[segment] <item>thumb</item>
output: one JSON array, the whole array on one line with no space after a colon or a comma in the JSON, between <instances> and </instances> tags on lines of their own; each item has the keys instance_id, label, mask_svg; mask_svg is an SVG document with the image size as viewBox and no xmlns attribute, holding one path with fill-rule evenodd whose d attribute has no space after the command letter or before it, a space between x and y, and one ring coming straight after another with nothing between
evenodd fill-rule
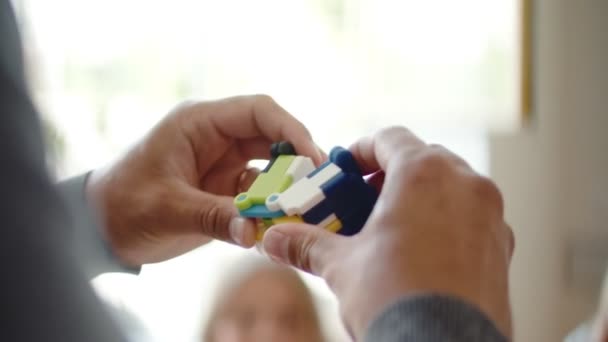
<instances>
[{"instance_id":1,"label":"thumb","mask_svg":"<svg viewBox=\"0 0 608 342\"><path fill-rule=\"evenodd\" d=\"M300 269L317 275L321 275L325 267L330 261L337 244L344 237L336 235L317 226L305 224L283 224L272 227L264 234L263 245L264 251L274 260L294 266Z\"/></svg>"},{"instance_id":2,"label":"thumb","mask_svg":"<svg viewBox=\"0 0 608 342\"><path fill-rule=\"evenodd\" d=\"M189 232L201 233L209 237L247 247L252 247L255 243L256 228L253 221L240 217L238 211L234 205L232 197L211 194L192 187L186 187L181 189L181 195L177 205L182 208L176 211L185 220L183 228Z\"/></svg>"}]
</instances>

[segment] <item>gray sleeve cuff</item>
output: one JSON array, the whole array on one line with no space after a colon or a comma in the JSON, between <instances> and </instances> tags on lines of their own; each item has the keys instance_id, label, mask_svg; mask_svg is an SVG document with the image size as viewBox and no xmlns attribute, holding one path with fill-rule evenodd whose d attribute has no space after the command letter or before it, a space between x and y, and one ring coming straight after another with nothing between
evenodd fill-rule
<instances>
[{"instance_id":1,"label":"gray sleeve cuff","mask_svg":"<svg viewBox=\"0 0 608 342\"><path fill-rule=\"evenodd\" d=\"M120 264L118 260L113 254L109 245L103 234L94 210L89 206L85 194L85 185L91 172L63 181L58 184L59 191L62 195L66 203L69 210L69 216L72 221L73 233L71 237L74 256L81 264L81 266L90 279L100 274L110 272L116 272L139 273L141 268L130 268Z\"/></svg>"},{"instance_id":2,"label":"gray sleeve cuff","mask_svg":"<svg viewBox=\"0 0 608 342\"><path fill-rule=\"evenodd\" d=\"M413 341L428 342L432 341L465 342L483 341L488 342L504 342L508 339L500 333L493 323L486 316L473 306L459 299L448 296L428 294L405 298L393 304L372 322L368 330L365 341L371 342L400 341Z\"/></svg>"}]
</instances>

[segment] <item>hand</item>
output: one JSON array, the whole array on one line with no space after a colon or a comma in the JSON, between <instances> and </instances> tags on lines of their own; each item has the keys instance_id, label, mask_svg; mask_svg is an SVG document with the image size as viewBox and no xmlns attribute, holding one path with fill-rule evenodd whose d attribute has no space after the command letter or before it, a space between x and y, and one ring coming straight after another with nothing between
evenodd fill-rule
<instances>
[{"instance_id":1,"label":"hand","mask_svg":"<svg viewBox=\"0 0 608 342\"><path fill-rule=\"evenodd\" d=\"M369 181L381 190L377 204L361 232L353 237L344 237L304 224L290 224L278 225L267 231L263 243L265 251L274 259L323 277L338 297L345 325L357 340L362 339L367 325L389 305L404 297L425 292L456 296L479 308L509 337L511 331L510 308L508 293L508 270L514 244L512 232L503 219L503 205L500 192L491 181L477 174L461 159L442 147L426 144L404 128L388 128L371 137L360 140L350 148L365 174L373 174Z\"/></svg>"},{"instance_id":2,"label":"hand","mask_svg":"<svg viewBox=\"0 0 608 342\"><path fill-rule=\"evenodd\" d=\"M305 127L267 96L244 96L209 102L187 103L176 108L120 160L108 169L94 171L87 185L87 194L102 214L106 236L114 252L124 264L133 266L166 260L186 252L214 238L249 247L255 243L255 226L252 222L238 217L238 212L233 204L233 196L247 189L257 175L256 170L248 169L246 164L253 159L269 159L271 142L287 140L293 143L298 153L309 156L319 165L322 158Z\"/></svg>"}]
</instances>

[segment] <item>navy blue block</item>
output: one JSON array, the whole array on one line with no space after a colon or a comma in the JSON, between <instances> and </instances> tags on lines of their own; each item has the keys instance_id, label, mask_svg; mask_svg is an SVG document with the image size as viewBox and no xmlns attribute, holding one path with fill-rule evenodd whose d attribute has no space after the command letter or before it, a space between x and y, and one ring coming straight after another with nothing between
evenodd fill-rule
<instances>
[{"instance_id":1,"label":"navy blue block","mask_svg":"<svg viewBox=\"0 0 608 342\"><path fill-rule=\"evenodd\" d=\"M338 234L351 236L359 232L367 220L377 200L377 194L375 189L366 183L362 176L360 169L351 153L346 149L339 147L335 147L330 153L328 161L312 172L307 177L312 178L332 162L342 170L342 172L320 186L326 198L302 216L305 222L313 224L318 224L332 214L335 214L342 224L342 228L338 231Z\"/></svg>"},{"instance_id":2,"label":"navy blue block","mask_svg":"<svg viewBox=\"0 0 608 342\"><path fill-rule=\"evenodd\" d=\"M334 213L341 222L343 227L338 233L344 235L352 235L357 233L364 225L376 202L377 198L376 190L365 182L362 177L349 174L344 174L340 177L336 177L322 186L322 189L326 197L325 201L327 201Z\"/></svg>"},{"instance_id":3,"label":"navy blue block","mask_svg":"<svg viewBox=\"0 0 608 342\"><path fill-rule=\"evenodd\" d=\"M360 208L357 210L350 211L345 217L339 218L342 223L342 228L337 233L346 236L351 236L357 234L362 229L366 222L373 207Z\"/></svg>"},{"instance_id":4,"label":"navy blue block","mask_svg":"<svg viewBox=\"0 0 608 342\"><path fill-rule=\"evenodd\" d=\"M356 200L357 191L352 191L352 182L348 182L349 175L341 174L323 185L321 188L326 198L325 200L328 202L336 216L340 216L344 213L350 211L350 206L351 208Z\"/></svg>"},{"instance_id":5,"label":"navy blue block","mask_svg":"<svg viewBox=\"0 0 608 342\"><path fill-rule=\"evenodd\" d=\"M367 193L366 190L367 184L365 184L362 178L351 174L340 174L321 186L321 188L325 195L327 200L331 202L331 205L335 213L338 217L342 215L342 213L350 211L352 207L355 207L360 200L364 200L361 196Z\"/></svg>"},{"instance_id":6,"label":"navy blue block","mask_svg":"<svg viewBox=\"0 0 608 342\"><path fill-rule=\"evenodd\" d=\"M361 175L360 169L353 157L351 152L341 147L335 147L330 151L329 160L335 164L343 170L343 172L356 174L357 175Z\"/></svg>"},{"instance_id":7,"label":"navy blue block","mask_svg":"<svg viewBox=\"0 0 608 342\"><path fill-rule=\"evenodd\" d=\"M329 216L333 214L333 209L330 202L323 200L315 206L308 211L302 215L302 219L307 223L312 224L318 224Z\"/></svg>"}]
</instances>

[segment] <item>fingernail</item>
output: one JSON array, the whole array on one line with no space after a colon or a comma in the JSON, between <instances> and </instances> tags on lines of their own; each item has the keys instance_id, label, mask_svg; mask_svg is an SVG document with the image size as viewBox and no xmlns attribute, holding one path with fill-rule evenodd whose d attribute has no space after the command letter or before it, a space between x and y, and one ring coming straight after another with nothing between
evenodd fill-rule
<instances>
[{"instance_id":1,"label":"fingernail","mask_svg":"<svg viewBox=\"0 0 608 342\"><path fill-rule=\"evenodd\" d=\"M289 241L289 238L290 237L275 229L271 229L265 233L263 244L264 250L269 256L278 261L284 261L287 257Z\"/></svg>"},{"instance_id":2,"label":"fingernail","mask_svg":"<svg viewBox=\"0 0 608 342\"><path fill-rule=\"evenodd\" d=\"M229 228L229 232L231 237L237 244L241 245L243 244L244 236L243 238L246 221L243 218L239 217L235 217L230 221Z\"/></svg>"}]
</instances>

